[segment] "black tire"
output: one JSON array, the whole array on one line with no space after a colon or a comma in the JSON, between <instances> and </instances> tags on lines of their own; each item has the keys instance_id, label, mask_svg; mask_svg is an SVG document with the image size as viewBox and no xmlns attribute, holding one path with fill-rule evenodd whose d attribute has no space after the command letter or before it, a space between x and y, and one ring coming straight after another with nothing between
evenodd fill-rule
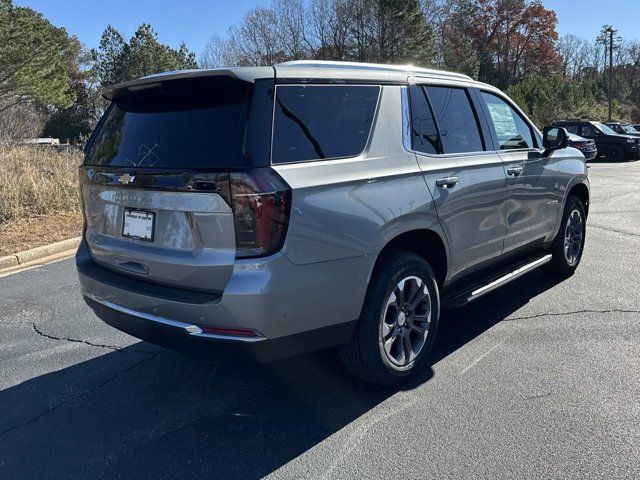
<instances>
[{"instance_id":1,"label":"black tire","mask_svg":"<svg viewBox=\"0 0 640 480\"><path fill-rule=\"evenodd\" d=\"M552 260L544 266L544 269L550 273L564 277L569 277L574 273L580 263L584 248L586 236L586 218L584 206L577 196L569 195L566 201L561 223L559 230L555 237L550 249L552 256ZM570 219L577 214L573 212L577 212L581 221L581 231L580 244L575 257L565 249L565 240L569 234L572 238L571 243L575 242L577 237L572 233L567 230L571 230L570 223Z\"/></svg>"},{"instance_id":2,"label":"black tire","mask_svg":"<svg viewBox=\"0 0 640 480\"><path fill-rule=\"evenodd\" d=\"M625 150L621 146L617 145L609 145L606 150L606 158L611 161L621 161L625 160L627 156Z\"/></svg>"},{"instance_id":3,"label":"black tire","mask_svg":"<svg viewBox=\"0 0 640 480\"><path fill-rule=\"evenodd\" d=\"M384 386L393 386L407 381L422 369L433 347L437 331L440 309L439 293L434 273L426 261L418 255L405 251L391 251L380 258L371 279L356 330L350 342L340 348L340 355L348 370L365 381ZM411 306L405 300L406 296L415 300L425 294L423 285L428 293L430 321L418 320L427 317L427 299L423 301L411 311ZM394 364L392 352L394 347L397 354L407 361L406 365ZM403 280L404 290L400 299L398 287ZM392 326L388 323L390 312L395 321ZM425 335L420 334L421 326L427 326ZM414 353L414 343L422 346ZM387 331L387 342L382 343L385 336L385 326ZM401 309L395 308L400 304L405 306ZM385 345L392 351L387 353ZM410 338L405 344L405 336ZM423 310L418 314L418 307ZM413 361L408 360L414 355ZM411 294L415 284L415 291Z\"/></svg>"}]
</instances>

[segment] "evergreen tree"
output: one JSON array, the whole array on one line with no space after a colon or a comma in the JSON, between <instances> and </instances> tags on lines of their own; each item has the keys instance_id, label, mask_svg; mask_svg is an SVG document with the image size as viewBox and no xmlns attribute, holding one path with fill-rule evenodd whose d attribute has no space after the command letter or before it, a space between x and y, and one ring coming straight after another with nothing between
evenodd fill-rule
<instances>
[{"instance_id":1,"label":"evergreen tree","mask_svg":"<svg viewBox=\"0 0 640 480\"><path fill-rule=\"evenodd\" d=\"M60 106L69 106L74 100L73 92L69 88L68 64L76 58L79 48L77 40L70 38L64 29L55 27L39 13L27 8L14 6L10 0L0 0L0 113L23 101L38 102Z\"/></svg>"},{"instance_id":2,"label":"evergreen tree","mask_svg":"<svg viewBox=\"0 0 640 480\"><path fill-rule=\"evenodd\" d=\"M96 77L100 86L104 86L138 78L144 76L165 71L196 68L197 66L194 53L189 51L183 42L177 50L158 41L157 34L149 24L143 23L138 28L129 42L125 42L121 34L110 25L104 30L98 49L92 51L94 59Z\"/></svg>"}]
</instances>

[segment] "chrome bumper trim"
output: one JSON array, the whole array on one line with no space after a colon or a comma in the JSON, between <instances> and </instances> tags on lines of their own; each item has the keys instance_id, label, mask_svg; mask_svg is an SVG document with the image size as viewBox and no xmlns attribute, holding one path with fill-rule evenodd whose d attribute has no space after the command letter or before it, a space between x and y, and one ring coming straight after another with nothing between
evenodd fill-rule
<instances>
[{"instance_id":1,"label":"chrome bumper trim","mask_svg":"<svg viewBox=\"0 0 640 480\"><path fill-rule=\"evenodd\" d=\"M181 329L186 333L192 336L212 339L252 343L265 340L267 338L256 333L256 337L250 337L231 335L212 334L204 332L199 326L165 318L158 316L133 310L103 299L91 293L83 292L84 296L108 308L124 314L156 323Z\"/></svg>"}]
</instances>

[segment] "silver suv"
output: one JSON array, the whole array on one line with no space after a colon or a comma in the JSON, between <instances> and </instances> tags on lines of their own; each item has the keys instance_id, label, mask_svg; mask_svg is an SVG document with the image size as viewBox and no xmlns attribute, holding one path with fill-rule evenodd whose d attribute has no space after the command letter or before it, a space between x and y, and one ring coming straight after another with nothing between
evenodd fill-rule
<instances>
[{"instance_id":1,"label":"silver suv","mask_svg":"<svg viewBox=\"0 0 640 480\"><path fill-rule=\"evenodd\" d=\"M460 74L418 68L349 63L296 61L265 67L171 72L116 85L102 93L111 103L89 141L80 175L85 227L76 262L85 300L100 318L112 326L147 341L186 352L212 354L227 359L268 360L338 345L347 368L360 377L385 386L407 380L424 365L435 340L441 307L463 305L540 266L565 277L572 274L582 258L590 189L583 155L569 147L565 129L553 126L541 133L509 98L497 89Z\"/></svg>"}]
</instances>

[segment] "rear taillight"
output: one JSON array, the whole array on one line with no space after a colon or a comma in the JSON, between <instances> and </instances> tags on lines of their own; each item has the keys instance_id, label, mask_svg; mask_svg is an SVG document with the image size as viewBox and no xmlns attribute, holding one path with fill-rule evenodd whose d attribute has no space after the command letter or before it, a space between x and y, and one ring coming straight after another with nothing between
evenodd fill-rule
<instances>
[{"instance_id":1,"label":"rear taillight","mask_svg":"<svg viewBox=\"0 0 640 480\"><path fill-rule=\"evenodd\" d=\"M79 197L81 210L83 218L83 232L87 225L88 210L89 200L89 186L88 184L92 177L94 173L92 169L86 169L81 166L79 168Z\"/></svg>"},{"instance_id":2,"label":"rear taillight","mask_svg":"<svg viewBox=\"0 0 640 480\"><path fill-rule=\"evenodd\" d=\"M266 256L279 251L283 245L289 221L291 205L291 191L288 185L271 168L265 168L230 173L231 195L231 200L234 217L236 238L236 258L245 258Z\"/></svg>"}]
</instances>

